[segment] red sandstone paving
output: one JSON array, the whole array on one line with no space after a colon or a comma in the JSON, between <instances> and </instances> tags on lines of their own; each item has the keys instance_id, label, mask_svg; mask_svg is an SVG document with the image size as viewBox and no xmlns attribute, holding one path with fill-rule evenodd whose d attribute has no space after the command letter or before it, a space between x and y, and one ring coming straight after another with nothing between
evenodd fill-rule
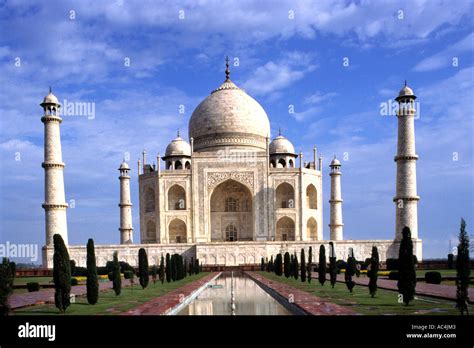
<instances>
[{"instance_id":1,"label":"red sandstone paving","mask_svg":"<svg viewBox=\"0 0 474 348\"><path fill-rule=\"evenodd\" d=\"M456 300L456 286L449 285L433 284L429 284L422 282L417 282L416 287L416 294L452 300ZM385 289L398 291L397 282L396 280L383 279L379 278L376 285L380 288ZM356 284L361 285L368 286L369 278L364 276L359 277L352 277ZM470 287L468 290L470 301L471 304L474 300L474 288ZM338 275L338 281L344 282L344 275Z\"/></svg>"},{"instance_id":2,"label":"red sandstone paving","mask_svg":"<svg viewBox=\"0 0 474 348\"><path fill-rule=\"evenodd\" d=\"M123 315L166 315L168 311L169 311L181 303L181 300L187 297L210 281L213 278L219 274L219 272L214 272L206 276L193 282L185 285L168 293L158 297L132 309L122 314Z\"/></svg>"},{"instance_id":3,"label":"red sandstone paving","mask_svg":"<svg viewBox=\"0 0 474 348\"><path fill-rule=\"evenodd\" d=\"M12 309L17 309L23 307L42 304L50 303L54 303L54 298L55 288L48 288L35 292L16 294L11 295L9 299L9 303ZM87 293L86 285L78 285L72 287L71 294L75 294L77 296L88 294ZM99 291L104 291L112 289L112 284L111 280L106 282L99 282ZM129 280L122 280L122 286L130 286Z\"/></svg>"},{"instance_id":4,"label":"red sandstone paving","mask_svg":"<svg viewBox=\"0 0 474 348\"><path fill-rule=\"evenodd\" d=\"M358 315L353 310L327 301L309 293L279 282L272 281L265 277L253 272L246 272L247 275L275 291L285 298L290 298L291 294L294 300L293 304L304 310L306 312L312 315Z\"/></svg>"}]
</instances>

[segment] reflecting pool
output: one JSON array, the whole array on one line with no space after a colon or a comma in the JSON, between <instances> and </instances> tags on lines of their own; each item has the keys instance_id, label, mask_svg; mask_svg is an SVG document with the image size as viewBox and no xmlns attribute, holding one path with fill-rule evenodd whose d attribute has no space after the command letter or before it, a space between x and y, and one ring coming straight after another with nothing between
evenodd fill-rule
<instances>
[{"instance_id":1,"label":"reflecting pool","mask_svg":"<svg viewBox=\"0 0 474 348\"><path fill-rule=\"evenodd\" d=\"M222 275L211 283L209 287L202 291L192 302L176 314L178 315L275 315L291 315L293 314L273 298L251 279L242 275L232 276L227 274ZM231 291L232 287L234 291L234 301L231 301Z\"/></svg>"}]
</instances>

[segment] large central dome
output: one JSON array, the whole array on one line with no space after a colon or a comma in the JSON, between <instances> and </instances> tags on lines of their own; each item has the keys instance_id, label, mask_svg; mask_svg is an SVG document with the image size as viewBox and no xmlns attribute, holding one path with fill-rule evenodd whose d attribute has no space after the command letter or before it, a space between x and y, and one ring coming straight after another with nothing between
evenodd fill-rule
<instances>
[{"instance_id":1,"label":"large central dome","mask_svg":"<svg viewBox=\"0 0 474 348\"><path fill-rule=\"evenodd\" d=\"M259 103L238 87L230 80L228 66L226 72L227 77L225 81L197 106L192 115L189 122L189 137L194 139L194 151L213 151L226 146L252 148L255 150L266 150L266 139L270 133L270 127L268 118L266 113Z\"/></svg>"}]
</instances>

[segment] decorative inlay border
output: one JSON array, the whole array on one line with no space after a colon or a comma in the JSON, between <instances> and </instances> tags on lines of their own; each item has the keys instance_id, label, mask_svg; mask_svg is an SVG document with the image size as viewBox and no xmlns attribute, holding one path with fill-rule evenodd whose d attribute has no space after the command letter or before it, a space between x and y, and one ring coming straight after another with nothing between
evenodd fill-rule
<instances>
[{"instance_id":1,"label":"decorative inlay border","mask_svg":"<svg viewBox=\"0 0 474 348\"><path fill-rule=\"evenodd\" d=\"M228 179L233 179L239 182L242 182L250 186L253 190L254 186L254 173L249 171L245 172L209 172L207 175L207 184L208 190L216 186L220 183Z\"/></svg>"}]
</instances>

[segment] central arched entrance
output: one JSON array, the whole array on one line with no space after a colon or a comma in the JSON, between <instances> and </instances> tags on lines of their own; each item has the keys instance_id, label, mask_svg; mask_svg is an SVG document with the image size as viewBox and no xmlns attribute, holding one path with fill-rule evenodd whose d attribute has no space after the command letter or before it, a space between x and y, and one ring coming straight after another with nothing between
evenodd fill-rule
<instances>
[{"instance_id":1,"label":"central arched entrance","mask_svg":"<svg viewBox=\"0 0 474 348\"><path fill-rule=\"evenodd\" d=\"M216 186L212 193L210 203L211 233L211 241L226 241L230 242L239 241L249 241L253 240L254 233L253 210L253 201L251 192L246 186L234 180L230 179Z\"/></svg>"}]
</instances>

